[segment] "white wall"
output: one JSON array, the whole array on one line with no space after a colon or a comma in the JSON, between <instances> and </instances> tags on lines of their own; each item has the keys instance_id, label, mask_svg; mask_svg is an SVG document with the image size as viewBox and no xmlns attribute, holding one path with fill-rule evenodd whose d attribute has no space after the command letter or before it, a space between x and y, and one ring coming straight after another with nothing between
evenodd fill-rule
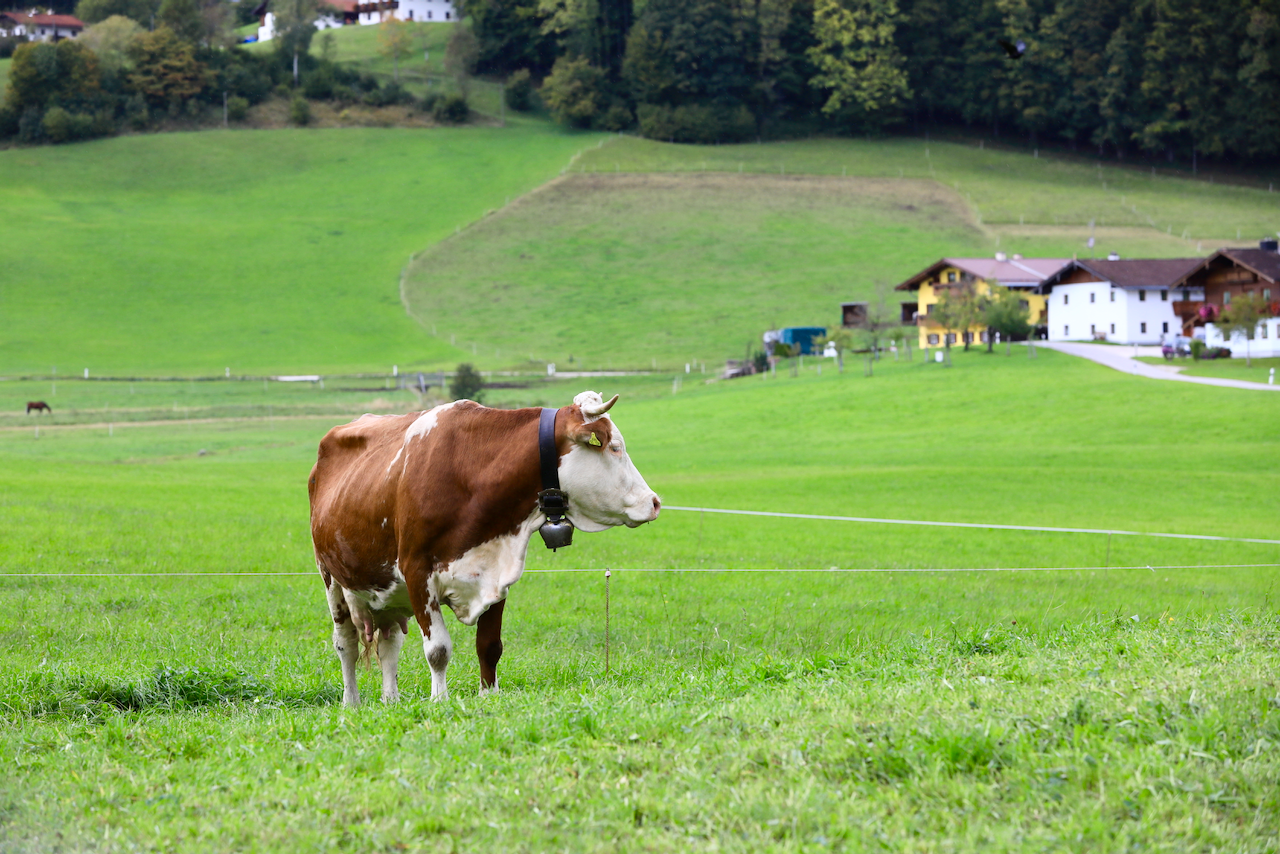
<instances>
[{"instance_id":1,"label":"white wall","mask_svg":"<svg viewBox=\"0 0 1280 854\"><path fill-rule=\"evenodd\" d=\"M457 20L457 13L451 0L399 0L399 8L395 11L363 13L358 16L358 25L375 25L393 14L401 20L440 22ZM268 41L275 37L274 14L269 11L264 17L264 22L258 29L258 41ZM316 28L322 30L342 26L342 20L336 16L322 16L316 20Z\"/></svg>"},{"instance_id":2,"label":"white wall","mask_svg":"<svg viewBox=\"0 0 1280 854\"><path fill-rule=\"evenodd\" d=\"M1206 323L1205 328L1205 344L1211 347L1229 347L1232 352L1232 358L1246 359L1246 343L1248 348L1248 355L1254 358L1280 356L1280 318L1268 318L1258 323L1253 341L1247 341L1244 335L1238 333L1229 341L1225 340L1221 330L1214 323Z\"/></svg>"},{"instance_id":3,"label":"white wall","mask_svg":"<svg viewBox=\"0 0 1280 854\"><path fill-rule=\"evenodd\" d=\"M1182 322L1174 313L1172 303L1182 298L1182 290L1117 288L1107 281L1054 285L1048 300L1049 341L1090 340L1103 335L1108 342L1131 344L1160 344L1162 335L1173 335L1181 332ZM1203 291L1193 290L1190 295L1191 299L1203 299Z\"/></svg>"}]
</instances>

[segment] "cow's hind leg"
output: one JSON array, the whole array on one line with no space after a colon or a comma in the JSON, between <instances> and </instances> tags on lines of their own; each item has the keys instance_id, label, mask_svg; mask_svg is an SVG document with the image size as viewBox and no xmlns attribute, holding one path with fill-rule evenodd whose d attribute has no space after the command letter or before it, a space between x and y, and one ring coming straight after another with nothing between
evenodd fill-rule
<instances>
[{"instance_id":1,"label":"cow's hind leg","mask_svg":"<svg viewBox=\"0 0 1280 854\"><path fill-rule=\"evenodd\" d=\"M352 707L358 706L359 702L356 667L359 656L359 641L358 632L346 601L343 588L334 581L330 581L327 591L327 598L334 624L332 640L335 651L340 659L343 682L343 704Z\"/></svg>"},{"instance_id":2,"label":"cow's hind leg","mask_svg":"<svg viewBox=\"0 0 1280 854\"><path fill-rule=\"evenodd\" d=\"M405 638L405 632L399 624L394 621L380 629L377 644L377 654L382 677L382 699L384 703L393 703L399 701L399 695L397 681L398 661Z\"/></svg>"},{"instance_id":3,"label":"cow's hind leg","mask_svg":"<svg viewBox=\"0 0 1280 854\"><path fill-rule=\"evenodd\" d=\"M498 692L496 669L503 650L501 637L502 617L506 600L500 600L494 604L479 618L476 636L476 649L480 667L481 685L481 695Z\"/></svg>"}]
</instances>

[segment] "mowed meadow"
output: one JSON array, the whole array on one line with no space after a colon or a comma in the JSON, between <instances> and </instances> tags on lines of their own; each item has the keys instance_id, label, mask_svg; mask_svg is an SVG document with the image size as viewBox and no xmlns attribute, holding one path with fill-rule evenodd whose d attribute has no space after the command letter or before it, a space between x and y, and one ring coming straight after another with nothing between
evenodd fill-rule
<instances>
[{"instance_id":1,"label":"mowed meadow","mask_svg":"<svg viewBox=\"0 0 1280 854\"><path fill-rule=\"evenodd\" d=\"M6 252L0 402L0 621L0 849L18 851L632 851L1275 850L1280 846L1280 616L1277 583L1275 395L1141 380L1050 351L953 352L953 368L915 357L782 364L776 375L706 383L771 322L832 322L840 300L866 298L941 255L986 254L998 247L1071 255L1095 226L1100 251L1173 256L1270 223L1267 193L922 141L814 141L703 149L554 131L532 122L504 129L239 132L125 138L67 148L0 151L1 189L26 252ZM450 701L430 703L428 669L415 642L404 646L400 705L379 704L374 669L361 672L364 707L343 710L326 606L310 553L305 481L323 432L359 412L416 410L441 398L399 387L389 368L432 371L464 360L543 375L495 379L494 405L563 405L584 388L624 395L613 413L637 465L668 506L654 525L578 537L555 555L535 543L507 611L501 694L480 698L472 630L455 623ZM1187 238L1122 213L1134 198L1198 220ZM653 368L648 376L547 379L543 362L569 366ZM680 507L883 518L883 523L737 516ZM1099 529L1113 535L896 524L887 520ZM269 382L264 375L315 371L325 382ZM40 180L24 159L73 167ZM53 416L21 413L31 399L49 400ZM1121 180L1152 183L1135 198Z\"/></svg>"},{"instance_id":2,"label":"mowed meadow","mask_svg":"<svg viewBox=\"0 0 1280 854\"><path fill-rule=\"evenodd\" d=\"M530 572L511 593L501 694L480 699L470 630L450 622L456 645L450 702L431 704L426 664L412 642L402 658L403 703L343 711L320 582L311 574L304 484L318 437L334 419L299 417L275 421L63 426L0 435L6 466L3 513L5 571L51 573L54 577L7 577L0 679L4 751L16 770L2 790L8 845L18 850L239 850L638 849L642 850L1087 849L1270 850L1277 837L1276 545L733 517L668 509L655 525L578 537L569 551L530 550ZM956 353L955 365L884 360L868 378L860 365L680 389L635 383L615 413L637 464L669 505L1273 538L1274 504L1222 500L1223 493L1265 494L1274 489L1275 437L1241 437L1233 422L1275 418L1272 395L1144 382L1043 350L1035 357ZM1196 444L1165 429L1189 406L1202 407ZM603 571L612 568L607 673ZM552 404L582 383L544 387ZM362 676L366 698L377 696L372 670Z\"/></svg>"}]
</instances>

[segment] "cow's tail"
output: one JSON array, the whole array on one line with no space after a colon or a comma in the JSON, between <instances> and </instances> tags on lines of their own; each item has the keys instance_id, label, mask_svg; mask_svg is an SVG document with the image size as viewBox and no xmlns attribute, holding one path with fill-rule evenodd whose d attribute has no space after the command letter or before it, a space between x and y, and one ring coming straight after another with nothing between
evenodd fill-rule
<instances>
[{"instance_id":1,"label":"cow's tail","mask_svg":"<svg viewBox=\"0 0 1280 854\"><path fill-rule=\"evenodd\" d=\"M359 631L359 647L360 651L358 660L371 669L378 661L377 649L383 629L374 629L371 635Z\"/></svg>"}]
</instances>

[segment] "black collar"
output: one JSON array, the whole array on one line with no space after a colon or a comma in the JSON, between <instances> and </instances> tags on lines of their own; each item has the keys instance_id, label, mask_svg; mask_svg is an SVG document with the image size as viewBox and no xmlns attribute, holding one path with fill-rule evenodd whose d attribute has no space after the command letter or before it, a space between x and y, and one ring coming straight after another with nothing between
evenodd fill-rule
<instances>
[{"instance_id":1,"label":"black collar","mask_svg":"<svg viewBox=\"0 0 1280 854\"><path fill-rule=\"evenodd\" d=\"M538 442L539 446L542 490L552 489L559 490L560 486L558 471L559 456L555 441L555 422L559 410L550 408L542 408L540 418Z\"/></svg>"}]
</instances>

